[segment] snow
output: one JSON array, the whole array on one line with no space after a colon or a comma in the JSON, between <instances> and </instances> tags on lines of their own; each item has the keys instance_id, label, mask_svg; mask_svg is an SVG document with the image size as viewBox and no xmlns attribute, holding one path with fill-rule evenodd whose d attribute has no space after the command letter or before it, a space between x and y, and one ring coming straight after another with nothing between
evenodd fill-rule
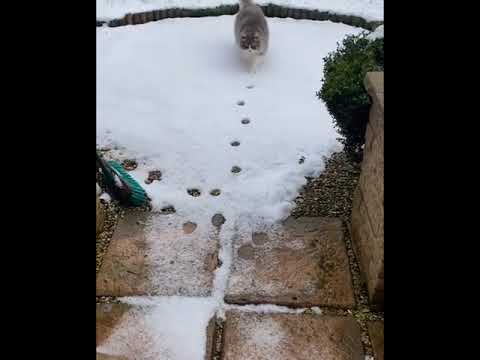
<instances>
[{"instance_id":1,"label":"snow","mask_svg":"<svg viewBox=\"0 0 480 360\"><path fill-rule=\"evenodd\" d=\"M324 169L323 157L340 148L332 121L323 103L314 95L321 85L323 58L346 34L359 33L360 29L336 23L286 19L270 19L271 37L270 51L264 64L253 77L249 75L237 55L232 36L233 16L212 17L214 18L173 19L141 25L116 28L97 28L97 141L100 145L117 148L117 158L136 158L140 166L130 175L142 184L151 198L154 211L173 204L179 215L195 215L194 222L208 221L218 211L228 219L244 216L254 220L275 221L287 216L300 187L306 183L305 176L316 176ZM149 170L162 170L162 180L148 185L144 183ZM202 194L193 198L186 191L190 188L198 188ZM223 192L217 198L208 194L215 187ZM243 169L239 174L232 174L230 170L235 164ZM252 119L249 125L240 124L243 117ZM229 143L240 140L240 146L232 147ZM236 105L239 100L246 101L244 106ZM254 89L246 89L249 84L255 85ZM302 155L306 160L299 164Z\"/></svg>"},{"instance_id":2,"label":"snow","mask_svg":"<svg viewBox=\"0 0 480 360\"><path fill-rule=\"evenodd\" d=\"M372 41L380 38L384 38L384 25L381 25L377 27L374 32L370 33L367 37L367 39L372 40Z\"/></svg>"},{"instance_id":3,"label":"snow","mask_svg":"<svg viewBox=\"0 0 480 360\"><path fill-rule=\"evenodd\" d=\"M239 322L238 333L244 335L245 347L255 349L255 353L259 355L259 358L267 359L269 354L271 356L277 352L273 350L280 348L281 344L288 336L282 326L277 320L270 317L266 317L261 319L255 317Z\"/></svg>"},{"instance_id":4,"label":"snow","mask_svg":"<svg viewBox=\"0 0 480 360\"><path fill-rule=\"evenodd\" d=\"M109 203L111 201L111 197L108 193L104 192L106 193L102 193L100 197L99 198L99 199L105 201L103 202Z\"/></svg>"},{"instance_id":5,"label":"snow","mask_svg":"<svg viewBox=\"0 0 480 360\"><path fill-rule=\"evenodd\" d=\"M118 175L117 174L113 174L115 185L119 188L123 188L123 184Z\"/></svg>"},{"instance_id":6,"label":"snow","mask_svg":"<svg viewBox=\"0 0 480 360\"><path fill-rule=\"evenodd\" d=\"M225 318L224 298L232 265L232 244L235 230L230 221L230 223L225 224L220 234L220 247L218 257L222 264L222 265L215 270L214 287L213 295L220 305L216 315L221 318Z\"/></svg>"},{"instance_id":7,"label":"snow","mask_svg":"<svg viewBox=\"0 0 480 360\"><path fill-rule=\"evenodd\" d=\"M206 330L209 321L214 314L216 303L210 298L165 297L156 299L140 298L122 298L123 302L133 305L121 319L111 335L97 348L97 352L115 356L124 356L129 359L148 360L160 359L167 360L203 360L205 356Z\"/></svg>"},{"instance_id":8,"label":"snow","mask_svg":"<svg viewBox=\"0 0 480 360\"><path fill-rule=\"evenodd\" d=\"M215 312L221 317L228 307L222 302L229 279L232 258L232 244L235 234L284 219L288 215L300 187L306 183L305 176L317 176L323 169L325 156L340 148L332 120L323 104L314 94L320 87L323 74L323 59L346 35L361 33L361 29L337 23L287 19L269 19L271 37L269 55L255 75L248 74L239 59L233 40L233 16L171 20L114 28L97 28L97 145L114 149L105 156L117 160L136 159L139 167L130 173L146 190L151 199L154 213L166 206L174 206L180 222L163 225L167 232L179 233L184 220L198 224L192 237L164 237L160 239L146 239L149 252L146 263L160 271L167 280L166 294L176 293L173 283L195 289L192 282L198 285L198 291L190 297L128 298L122 300L135 306L124 316L113 333L96 351L141 359L159 358L166 359L203 359L205 348L205 328ZM221 212L227 220L218 234L220 267L215 270L213 293L202 293L207 280L201 273L199 260L208 252L211 232L211 217ZM289 312L286 308L264 305L241 307L243 311L268 312ZM163 178L148 185L144 182L150 170L160 170ZM168 270L172 258L183 266L177 275ZM192 197L186 191L192 188L200 189L200 197ZM166 252L165 241L179 241ZM215 188L221 189L221 194L215 197L208 194ZM231 174L232 165L243 169L237 174ZM231 147L231 141L239 141L241 146ZM251 121L243 125L241 120L247 116ZM246 102L243 106L236 105L239 100Z\"/></svg>"},{"instance_id":9,"label":"snow","mask_svg":"<svg viewBox=\"0 0 480 360\"><path fill-rule=\"evenodd\" d=\"M97 20L107 20L117 18L122 18L125 14L172 8L184 8L193 9L214 7L222 5L233 5L239 2L236 0L96 0ZM255 3L262 5L271 3L292 8L297 8L324 11L328 11L343 15L352 15L361 17L368 21L374 21L383 20L384 4L384 0L259 0Z\"/></svg>"},{"instance_id":10,"label":"snow","mask_svg":"<svg viewBox=\"0 0 480 360\"><path fill-rule=\"evenodd\" d=\"M306 308L295 308L295 309L284 306L275 305L271 304L263 304L255 305L251 304L245 305L239 305L225 304L225 310L233 310L241 312L250 312L262 314L300 314L306 311Z\"/></svg>"}]
</instances>

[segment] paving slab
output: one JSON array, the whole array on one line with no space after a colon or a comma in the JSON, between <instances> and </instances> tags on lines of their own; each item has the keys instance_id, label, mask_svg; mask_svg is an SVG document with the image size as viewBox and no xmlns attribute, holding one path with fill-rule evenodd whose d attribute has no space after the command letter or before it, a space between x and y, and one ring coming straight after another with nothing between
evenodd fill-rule
<instances>
[{"instance_id":1,"label":"paving slab","mask_svg":"<svg viewBox=\"0 0 480 360\"><path fill-rule=\"evenodd\" d=\"M294 360L364 360L360 329L354 319L350 317L335 317L304 314L265 314L235 311L227 311L224 332L224 340L222 356L222 360Z\"/></svg>"},{"instance_id":2,"label":"paving slab","mask_svg":"<svg viewBox=\"0 0 480 360\"><path fill-rule=\"evenodd\" d=\"M333 218L303 217L297 219L289 218L283 224L270 226L260 231L236 235L233 242L233 262L225 298L226 302L238 304L263 304L267 303L299 307L320 306L329 306L343 308L353 307L355 303L341 220Z\"/></svg>"},{"instance_id":3,"label":"paving slab","mask_svg":"<svg viewBox=\"0 0 480 360\"><path fill-rule=\"evenodd\" d=\"M168 215L157 213L130 211L119 221L97 277L96 290L97 296L139 296L143 295L166 296L176 295L183 296L209 296L212 292L214 273L218 260L218 238L216 230L212 224L200 226L175 214Z\"/></svg>"}]
</instances>

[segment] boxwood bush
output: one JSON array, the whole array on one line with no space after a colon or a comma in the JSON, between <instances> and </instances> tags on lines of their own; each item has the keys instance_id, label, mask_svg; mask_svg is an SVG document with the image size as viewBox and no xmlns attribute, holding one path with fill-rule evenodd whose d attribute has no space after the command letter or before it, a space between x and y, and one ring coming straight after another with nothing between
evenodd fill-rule
<instances>
[{"instance_id":1,"label":"boxwood bush","mask_svg":"<svg viewBox=\"0 0 480 360\"><path fill-rule=\"evenodd\" d=\"M361 156L362 146L365 142L365 132L369 117L371 101L364 87L364 79L367 72L374 71L384 71L384 39L380 38L373 41L367 39L367 32L356 35L347 36L334 52L327 55L324 59L324 79L321 89L317 92L317 96L324 101L329 112L334 119L335 125L342 137L341 139L347 152L352 155Z\"/></svg>"}]
</instances>

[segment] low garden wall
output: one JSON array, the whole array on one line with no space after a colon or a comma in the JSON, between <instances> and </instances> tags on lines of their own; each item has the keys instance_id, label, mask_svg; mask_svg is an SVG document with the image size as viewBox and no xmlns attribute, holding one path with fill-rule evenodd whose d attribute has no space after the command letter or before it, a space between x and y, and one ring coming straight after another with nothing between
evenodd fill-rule
<instances>
[{"instance_id":1,"label":"low garden wall","mask_svg":"<svg viewBox=\"0 0 480 360\"><path fill-rule=\"evenodd\" d=\"M383 309L384 297L384 72L371 72L366 75L365 86L372 100L369 121L367 126L365 147L361 173L353 201L351 230L354 247L360 266L361 271L367 284L370 302Z\"/></svg>"},{"instance_id":2,"label":"low garden wall","mask_svg":"<svg viewBox=\"0 0 480 360\"><path fill-rule=\"evenodd\" d=\"M216 7L200 9L194 9L174 8L136 13L126 15L122 18L105 21L97 21L97 26L101 26L105 25L112 27L141 24L168 18L197 17L202 17L228 15L235 15L238 11L238 4L234 5L224 5ZM294 8L290 8L272 4L261 6L264 12L267 17L302 19L338 22L372 31L378 26L384 22L381 21L369 21L357 16L343 15L324 11Z\"/></svg>"}]
</instances>

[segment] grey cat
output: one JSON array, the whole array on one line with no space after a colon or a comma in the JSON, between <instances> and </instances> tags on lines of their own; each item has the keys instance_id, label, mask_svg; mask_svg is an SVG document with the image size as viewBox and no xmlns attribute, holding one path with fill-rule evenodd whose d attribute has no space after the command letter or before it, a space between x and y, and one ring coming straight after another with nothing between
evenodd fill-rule
<instances>
[{"instance_id":1,"label":"grey cat","mask_svg":"<svg viewBox=\"0 0 480 360\"><path fill-rule=\"evenodd\" d=\"M257 64L263 61L264 58L268 49L269 39L269 31L267 22L262 9L251 0L239 0L239 4L240 8L235 19L235 23L234 30L236 43L240 49L243 58L249 62L250 66L250 72L255 72Z\"/></svg>"}]
</instances>

